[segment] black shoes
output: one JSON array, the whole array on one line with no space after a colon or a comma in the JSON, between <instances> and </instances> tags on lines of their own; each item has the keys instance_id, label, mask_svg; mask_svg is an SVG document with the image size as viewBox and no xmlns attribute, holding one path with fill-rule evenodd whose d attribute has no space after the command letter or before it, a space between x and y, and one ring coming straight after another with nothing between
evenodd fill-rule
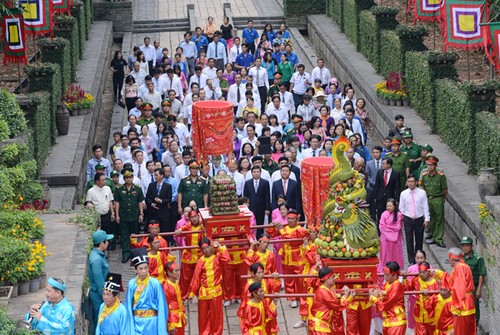
<instances>
[{"instance_id":1,"label":"black shoes","mask_svg":"<svg viewBox=\"0 0 500 335\"><path fill-rule=\"evenodd\" d=\"M445 244L441 242L442 243L439 243L435 244L439 247L444 248L446 248L446 245Z\"/></svg>"},{"instance_id":2,"label":"black shoes","mask_svg":"<svg viewBox=\"0 0 500 335\"><path fill-rule=\"evenodd\" d=\"M122 261L123 264L130 260L130 257L124 257L123 256Z\"/></svg>"}]
</instances>

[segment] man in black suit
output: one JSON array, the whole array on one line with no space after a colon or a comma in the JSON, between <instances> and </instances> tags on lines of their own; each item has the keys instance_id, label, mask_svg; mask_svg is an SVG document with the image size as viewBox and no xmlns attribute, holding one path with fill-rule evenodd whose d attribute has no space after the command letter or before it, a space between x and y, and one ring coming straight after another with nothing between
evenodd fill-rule
<instances>
[{"instance_id":1,"label":"man in black suit","mask_svg":"<svg viewBox=\"0 0 500 335\"><path fill-rule=\"evenodd\" d=\"M268 181L261 178L261 167L255 166L251 168L252 178L244 183L243 195L249 199L249 208L255 216L257 226L258 225L263 225L264 223L265 216L270 214L270 186ZM264 233L263 229L257 229L257 239Z\"/></svg>"},{"instance_id":2,"label":"man in black suit","mask_svg":"<svg viewBox=\"0 0 500 335\"><path fill-rule=\"evenodd\" d=\"M375 199L377 211L377 226L378 228L380 218L386 207L387 200L393 197L398 203L401 191L400 176L398 172L392 169L393 161L391 157L385 157L382 161L382 170L377 171L374 190L375 190Z\"/></svg>"},{"instance_id":3,"label":"man in black suit","mask_svg":"<svg viewBox=\"0 0 500 335\"><path fill-rule=\"evenodd\" d=\"M366 171L366 184L367 196L366 200L370 205L370 210L371 216L374 221L376 220L376 211L374 199L375 187L376 176L378 171L382 169L382 146L374 146L372 150L372 160L369 160L366 164L365 173Z\"/></svg>"},{"instance_id":4,"label":"man in black suit","mask_svg":"<svg viewBox=\"0 0 500 335\"><path fill-rule=\"evenodd\" d=\"M295 210L300 213L302 205L300 195L299 187L297 182L289 178L291 171L290 166L286 165L282 165L280 169L281 178L273 183L272 190L272 210L278 207L277 201L279 195L285 195L287 202L288 207Z\"/></svg>"},{"instance_id":5,"label":"man in black suit","mask_svg":"<svg viewBox=\"0 0 500 335\"><path fill-rule=\"evenodd\" d=\"M172 200L172 186L164 180L164 171L160 168L154 169L154 176L155 182L149 184L147 191L145 200L146 202L149 220L154 219L158 220L160 223L160 228L161 232L173 232L176 226L171 222L170 207ZM174 241L173 237L169 236L167 239L172 245Z\"/></svg>"}]
</instances>

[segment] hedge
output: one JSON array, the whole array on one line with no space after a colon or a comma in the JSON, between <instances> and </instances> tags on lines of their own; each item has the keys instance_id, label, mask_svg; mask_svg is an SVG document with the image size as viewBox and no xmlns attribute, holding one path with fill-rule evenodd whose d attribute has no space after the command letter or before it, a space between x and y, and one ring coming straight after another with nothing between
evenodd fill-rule
<instances>
[{"instance_id":1,"label":"hedge","mask_svg":"<svg viewBox=\"0 0 500 335\"><path fill-rule=\"evenodd\" d=\"M356 4L356 0L344 0L343 11L343 16L344 16L343 20L344 32L349 39L353 44L358 51L359 49L359 43L358 39L359 31L359 18Z\"/></svg>"},{"instance_id":2,"label":"hedge","mask_svg":"<svg viewBox=\"0 0 500 335\"><path fill-rule=\"evenodd\" d=\"M24 116L23 112L20 107L16 100L15 95L3 89L0 89L0 119L6 122L8 126L8 136L13 137L21 134L26 130L27 126ZM6 129L3 129L0 133L4 133Z\"/></svg>"},{"instance_id":3,"label":"hedge","mask_svg":"<svg viewBox=\"0 0 500 335\"><path fill-rule=\"evenodd\" d=\"M78 62L80 58L79 34L78 29L78 25L77 21L74 17L63 15L56 15L54 21L55 21L54 28L54 36L64 38L68 40L70 44L71 56L70 54L71 74L71 80L74 81L76 80L76 74Z\"/></svg>"},{"instance_id":4,"label":"hedge","mask_svg":"<svg viewBox=\"0 0 500 335\"><path fill-rule=\"evenodd\" d=\"M377 24L375 16L368 10L365 10L360 12L359 31L359 38L360 50L375 68L378 69L380 65L380 36L378 32Z\"/></svg>"},{"instance_id":5,"label":"hedge","mask_svg":"<svg viewBox=\"0 0 500 335\"><path fill-rule=\"evenodd\" d=\"M37 163L38 171L45 165L45 161L48 155L52 142L51 139L51 133L56 132L55 119L55 110L51 111L50 106L51 96L49 92L40 91L28 94L30 100L29 105L29 112L27 116L29 124L33 131L35 155L34 157ZM47 129L51 129L50 133Z\"/></svg>"},{"instance_id":6,"label":"hedge","mask_svg":"<svg viewBox=\"0 0 500 335\"><path fill-rule=\"evenodd\" d=\"M476 128L477 130L475 136L476 143L475 152L475 158L471 167L471 172L476 173L483 167L493 167L498 174L500 171L500 120L496 115L488 111L484 111L476 114Z\"/></svg>"},{"instance_id":7,"label":"hedge","mask_svg":"<svg viewBox=\"0 0 500 335\"><path fill-rule=\"evenodd\" d=\"M43 38L38 41L38 45L40 49L42 54L42 58L43 62L48 63L58 64L60 66L61 82L61 92L65 92L67 87L71 84L71 65L70 46L69 41L64 38ZM61 93L59 96L63 95Z\"/></svg>"},{"instance_id":8,"label":"hedge","mask_svg":"<svg viewBox=\"0 0 500 335\"><path fill-rule=\"evenodd\" d=\"M58 106L61 102L61 97L64 91L60 91L63 89L61 81L61 71L58 64L46 63L34 63L26 67L25 70L28 75L30 86L30 92L47 91L51 93L50 102L50 112L54 119L51 121L50 125L51 143L55 145L55 141L57 134L55 124L55 114Z\"/></svg>"},{"instance_id":9,"label":"hedge","mask_svg":"<svg viewBox=\"0 0 500 335\"><path fill-rule=\"evenodd\" d=\"M344 0L328 0L327 9L327 13L329 9L329 13L328 16L332 18L338 25L341 32L344 32Z\"/></svg>"},{"instance_id":10,"label":"hedge","mask_svg":"<svg viewBox=\"0 0 500 335\"><path fill-rule=\"evenodd\" d=\"M79 55L80 60L83 59L84 48L86 39L86 29L85 14L85 10L84 3L80 1L75 1L73 6L71 8L71 15L77 20L78 26Z\"/></svg>"},{"instance_id":11,"label":"hedge","mask_svg":"<svg viewBox=\"0 0 500 335\"><path fill-rule=\"evenodd\" d=\"M86 39L88 40L90 36L91 29L91 25L93 20L92 14L93 16L92 9L92 0L82 0L84 4L85 12L85 21Z\"/></svg>"},{"instance_id":12,"label":"hedge","mask_svg":"<svg viewBox=\"0 0 500 335\"><path fill-rule=\"evenodd\" d=\"M326 0L283 0L284 9L284 13L286 17L291 17L308 15L317 14L324 14L326 9Z\"/></svg>"},{"instance_id":13,"label":"hedge","mask_svg":"<svg viewBox=\"0 0 500 335\"><path fill-rule=\"evenodd\" d=\"M382 30L380 34L380 67L378 71L381 75L385 77L391 72L395 72L399 73L404 71L403 66L403 57L404 55L399 38L395 32L391 30Z\"/></svg>"},{"instance_id":14,"label":"hedge","mask_svg":"<svg viewBox=\"0 0 500 335\"><path fill-rule=\"evenodd\" d=\"M435 107L437 132L440 136L447 144L464 162L470 164L473 160L473 154L475 141L474 137L475 131L474 120L476 112L471 110L467 94L465 90L460 85L454 81L449 79L440 79L435 82L436 92L436 109Z\"/></svg>"}]
</instances>

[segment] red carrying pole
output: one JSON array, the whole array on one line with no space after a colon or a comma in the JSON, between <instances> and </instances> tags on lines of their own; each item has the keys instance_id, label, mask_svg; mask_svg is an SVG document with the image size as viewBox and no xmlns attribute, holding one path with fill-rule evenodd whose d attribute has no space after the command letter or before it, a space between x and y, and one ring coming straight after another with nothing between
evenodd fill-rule
<instances>
[{"instance_id":1,"label":"red carrying pole","mask_svg":"<svg viewBox=\"0 0 500 335\"><path fill-rule=\"evenodd\" d=\"M265 297L268 298L303 298L312 297L315 295L311 294L266 294ZM405 291L404 293L405 295L422 294L439 294L439 291ZM357 296L368 296L369 294L368 292L360 291L360 289L357 289L353 291L355 291ZM334 293L343 294L343 291L338 290Z\"/></svg>"},{"instance_id":2,"label":"red carrying pole","mask_svg":"<svg viewBox=\"0 0 500 335\"><path fill-rule=\"evenodd\" d=\"M191 234L204 233L204 231L184 231L179 234L181 235L186 235ZM130 237L133 238L144 237L148 237L151 235L149 234L131 234ZM165 233L159 233L156 235L163 236L178 236L175 232L171 232Z\"/></svg>"},{"instance_id":3,"label":"red carrying pole","mask_svg":"<svg viewBox=\"0 0 500 335\"><path fill-rule=\"evenodd\" d=\"M271 224L266 224L268 225L263 225L251 226L248 228L253 229L260 229L275 228L275 226ZM302 221L297 223L302 226L305 224L305 221ZM283 226L287 226L288 224L289 223L285 223L281 225Z\"/></svg>"}]
</instances>

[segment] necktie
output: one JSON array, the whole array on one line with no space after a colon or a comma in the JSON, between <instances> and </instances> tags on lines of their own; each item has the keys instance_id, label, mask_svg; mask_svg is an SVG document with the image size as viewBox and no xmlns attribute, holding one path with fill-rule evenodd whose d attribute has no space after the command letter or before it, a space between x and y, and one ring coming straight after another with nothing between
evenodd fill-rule
<instances>
[{"instance_id":1,"label":"necktie","mask_svg":"<svg viewBox=\"0 0 500 335\"><path fill-rule=\"evenodd\" d=\"M376 169L379 170L380 168L380 161L377 160L376 163Z\"/></svg>"},{"instance_id":2,"label":"necktie","mask_svg":"<svg viewBox=\"0 0 500 335\"><path fill-rule=\"evenodd\" d=\"M240 48L238 45L237 50L237 55L240 55Z\"/></svg>"},{"instance_id":3,"label":"necktie","mask_svg":"<svg viewBox=\"0 0 500 335\"><path fill-rule=\"evenodd\" d=\"M285 102L285 98L284 93L281 93L281 102L284 103Z\"/></svg>"},{"instance_id":4,"label":"necktie","mask_svg":"<svg viewBox=\"0 0 500 335\"><path fill-rule=\"evenodd\" d=\"M217 47L218 43L215 43L215 57L217 60L218 56Z\"/></svg>"},{"instance_id":5,"label":"necktie","mask_svg":"<svg viewBox=\"0 0 500 335\"><path fill-rule=\"evenodd\" d=\"M286 195L287 191L287 181L285 180L283 180L283 194Z\"/></svg>"},{"instance_id":6,"label":"necktie","mask_svg":"<svg viewBox=\"0 0 500 335\"><path fill-rule=\"evenodd\" d=\"M170 89L172 89L172 84L173 80L171 77L170 82Z\"/></svg>"},{"instance_id":7,"label":"necktie","mask_svg":"<svg viewBox=\"0 0 500 335\"><path fill-rule=\"evenodd\" d=\"M200 76L198 76L198 84L199 88L201 84L200 81Z\"/></svg>"},{"instance_id":8,"label":"necktie","mask_svg":"<svg viewBox=\"0 0 500 335\"><path fill-rule=\"evenodd\" d=\"M151 174L151 183L154 183L155 179L154 181L154 176L155 175Z\"/></svg>"},{"instance_id":9,"label":"necktie","mask_svg":"<svg viewBox=\"0 0 500 335\"><path fill-rule=\"evenodd\" d=\"M323 68L320 68L320 78L323 83L323 75L322 74Z\"/></svg>"},{"instance_id":10,"label":"necktie","mask_svg":"<svg viewBox=\"0 0 500 335\"><path fill-rule=\"evenodd\" d=\"M161 188L161 183L158 183L157 185L157 189L158 195L159 195Z\"/></svg>"},{"instance_id":11,"label":"necktie","mask_svg":"<svg viewBox=\"0 0 500 335\"><path fill-rule=\"evenodd\" d=\"M257 68L256 69L256 80L257 86L260 86L260 79L259 81L260 77L259 73L260 71L259 72L260 68L261 67L259 67Z\"/></svg>"},{"instance_id":12,"label":"necktie","mask_svg":"<svg viewBox=\"0 0 500 335\"><path fill-rule=\"evenodd\" d=\"M241 99L240 84L237 84L237 102L239 103Z\"/></svg>"},{"instance_id":13,"label":"necktie","mask_svg":"<svg viewBox=\"0 0 500 335\"><path fill-rule=\"evenodd\" d=\"M142 167L138 166L138 178L141 179L141 168Z\"/></svg>"},{"instance_id":14,"label":"necktie","mask_svg":"<svg viewBox=\"0 0 500 335\"><path fill-rule=\"evenodd\" d=\"M316 157L316 149L313 150L313 155L311 156Z\"/></svg>"},{"instance_id":15,"label":"necktie","mask_svg":"<svg viewBox=\"0 0 500 335\"><path fill-rule=\"evenodd\" d=\"M414 190L411 190L410 193L410 215L412 219L415 219L416 213L415 209L415 205Z\"/></svg>"},{"instance_id":16,"label":"necktie","mask_svg":"<svg viewBox=\"0 0 500 335\"><path fill-rule=\"evenodd\" d=\"M257 193L259 184L258 180L256 180L255 179L254 184L255 193Z\"/></svg>"},{"instance_id":17,"label":"necktie","mask_svg":"<svg viewBox=\"0 0 500 335\"><path fill-rule=\"evenodd\" d=\"M189 169L187 165L185 167L185 175L186 177L189 173Z\"/></svg>"},{"instance_id":18,"label":"necktie","mask_svg":"<svg viewBox=\"0 0 500 335\"><path fill-rule=\"evenodd\" d=\"M388 173L389 173L386 169L384 176L384 186L387 186L388 180Z\"/></svg>"}]
</instances>

